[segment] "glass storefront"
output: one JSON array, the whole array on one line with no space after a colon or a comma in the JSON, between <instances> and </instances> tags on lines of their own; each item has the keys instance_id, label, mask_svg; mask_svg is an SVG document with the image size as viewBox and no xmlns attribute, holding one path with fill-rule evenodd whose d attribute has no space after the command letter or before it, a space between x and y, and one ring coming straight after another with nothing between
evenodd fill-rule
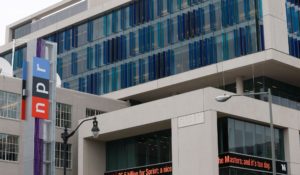
<instances>
[{"instance_id":1,"label":"glass storefront","mask_svg":"<svg viewBox=\"0 0 300 175\"><path fill-rule=\"evenodd\" d=\"M106 168L107 172L130 169L132 168L157 165L158 164L170 163L172 161L171 154L171 130L165 130L163 131L156 132L148 134L132 137L124 139L107 142L106 147L106 163L107 161Z\"/></svg>"},{"instance_id":2,"label":"glass storefront","mask_svg":"<svg viewBox=\"0 0 300 175\"><path fill-rule=\"evenodd\" d=\"M268 175L272 171L271 152L271 144L270 129L268 125L263 125L239 120L231 118L223 117L218 119L218 137L219 159L220 175ZM284 152L284 142L283 129L275 128L275 146L276 162L276 166L283 167L287 166L285 161ZM281 174L286 174L284 169L278 169L277 174L280 170Z\"/></svg>"}]
</instances>

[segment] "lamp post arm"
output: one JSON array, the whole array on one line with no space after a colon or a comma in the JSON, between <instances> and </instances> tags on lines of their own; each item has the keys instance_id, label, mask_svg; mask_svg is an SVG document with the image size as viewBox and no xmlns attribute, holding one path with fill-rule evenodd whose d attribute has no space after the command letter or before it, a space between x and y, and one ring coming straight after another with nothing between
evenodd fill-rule
<instances>
[{"instance_id":1,"label":"lamp post arm","mask_svg":"<svg viewBox=\"0 0 300 175\"><path fill-rule=\"evenodd\" d=\"M79 125L69 134L65 137L67 137L67 139L73 136L82 124L86 122L86 121L95 120L96 117L95 117L81 121Z\"/></svg>"}]
</instances>

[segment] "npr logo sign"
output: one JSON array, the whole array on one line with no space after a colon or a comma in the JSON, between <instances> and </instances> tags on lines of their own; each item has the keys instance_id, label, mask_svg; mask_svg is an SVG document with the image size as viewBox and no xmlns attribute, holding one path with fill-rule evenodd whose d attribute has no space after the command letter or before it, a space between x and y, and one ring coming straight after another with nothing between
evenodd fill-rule
<instances>
[{"instance_id":1,"label":"npr logo sign","mask_svg":"<svg viewBox=\"0 0 300 175\"><path fill-rule=\"evenodd\" d=\"M32 116L36 118L44 119L48 119L49 117L49 90L50 70L50 65L49 61L41 58L35 57L33 59L33 70L32 93Z\"/></svg>"}]
</instances>

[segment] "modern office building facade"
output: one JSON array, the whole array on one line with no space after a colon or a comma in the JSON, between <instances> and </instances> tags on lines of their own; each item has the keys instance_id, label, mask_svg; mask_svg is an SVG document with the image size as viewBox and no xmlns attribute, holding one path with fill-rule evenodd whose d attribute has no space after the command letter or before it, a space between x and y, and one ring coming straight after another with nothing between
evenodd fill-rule
<instances>
[{"instance_id":1,"label":"modern office building facade","mask_svg":"<svg viewBox=\"0 0 300 175\"><path fill-rule=\"evenodd\" d=\"M236 97L225 103L216 102L214 97L231 92L241 94L248 92L262 92L272 89L275 132L275 145L278 174L300 174L300 146L299 133L300 127L299 106L300 41L299 43L300 26L299 1L283 0L108 0L65 0L19 21L7 27L6 44L0 48L0 56L11 62L11 46L14 38L17 47L14 62L15 75L19 77L23 59L27 52L26 41L39 38L58 43L57 71L62 80L63 87L74 90L120 100L129 100L132 104L139 105L99 115L101 134L97 139L93 139L86 123L79 132L78 161L78 174L85 175L104 174L108 175L121 174L161 174L170 175L195 174L232 175L243 174L266 175L271 174L272 166L271 159L271 146L267 97L263 95L256 95L252 98Z\"/></svg>"}]
</instances>

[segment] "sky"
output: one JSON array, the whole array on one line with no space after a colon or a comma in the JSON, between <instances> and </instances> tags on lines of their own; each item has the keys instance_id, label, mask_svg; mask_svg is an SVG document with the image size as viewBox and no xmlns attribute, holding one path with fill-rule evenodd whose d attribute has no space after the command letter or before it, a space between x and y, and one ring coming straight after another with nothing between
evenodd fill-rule
<instances>
[{"instance_id":1,"label":"sky","mask_svg":"<svg viewBox=\"0 0 300 175\"><path fill-rule=\"evenodd\" d=\"M5 32L6 26L32 14L43 9L60 1L62 0L5 0L1 2L0 13L0 45L4 45L5 36Z\"/></svg>"}]
</instances>

